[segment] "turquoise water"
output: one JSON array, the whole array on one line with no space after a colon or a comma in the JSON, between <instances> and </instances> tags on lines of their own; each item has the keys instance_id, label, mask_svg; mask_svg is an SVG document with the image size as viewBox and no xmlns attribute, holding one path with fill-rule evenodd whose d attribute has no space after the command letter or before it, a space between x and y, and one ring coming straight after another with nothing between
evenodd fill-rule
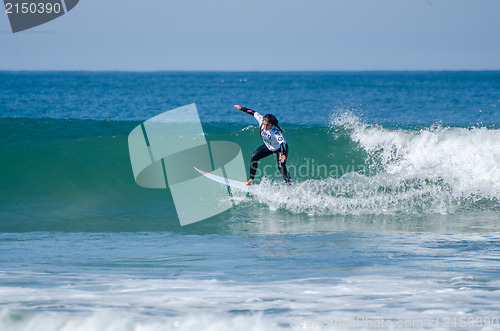
<instances>
[{"instance_id":1,"label":"turquoise water","mask_svg":"<svg viewBox=\"0 0 500 331\"><path fill-rule=\"evenodd\" d=\"M500 322L500 128L500 72L219 73L156 73L4 72L0 74L0 183L0 330L202 330L351 329L498 329ZM201 222L180 227L169 190L142 189L134 183L126 137L141 122L160 113L195 101L208 140L229 140L241 145L246 164L253 150L262 144L253 118L231 108L235 103L276 115L290 145L288 166L296 185L284 186L272 158L261 161L257 180L261 183L253 195L239 198L232 209Z\"/></svg>"}]
</instances>

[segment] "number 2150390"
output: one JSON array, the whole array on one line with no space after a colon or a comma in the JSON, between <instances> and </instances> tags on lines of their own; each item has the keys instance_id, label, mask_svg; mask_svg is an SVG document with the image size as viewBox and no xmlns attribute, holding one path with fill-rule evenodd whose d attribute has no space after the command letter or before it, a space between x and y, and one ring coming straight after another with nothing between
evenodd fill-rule
<instances>
[{"instance_id":1,"label":"number 2150390","mask_svg":"<svg viewBox=\"0 0 500 331\"><path fill-rule=\"evenodd\" d=\"M62 8L60 3L35 3L5 3L6 9L6 13L9 14L49 14L53 13L57 14L61 12Z\"/></svg>"}]
</instances>

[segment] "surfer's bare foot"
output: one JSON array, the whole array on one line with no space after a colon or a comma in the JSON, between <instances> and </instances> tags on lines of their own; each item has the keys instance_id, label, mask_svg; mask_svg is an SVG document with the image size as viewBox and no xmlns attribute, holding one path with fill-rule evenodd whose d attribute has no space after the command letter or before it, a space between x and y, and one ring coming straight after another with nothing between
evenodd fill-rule
<instances>
[{"instance_id":1,"label":"surfer's bare foot","mask_svg":"<svg viewBox=\"0 0 500 331\"><path fill-rule=\"evenodd\" d=\"M251 185L253 184L253 179L248 180L245 184L244 182L244 185L248 185L246 186Z\"/></svg>"}]
</instances>

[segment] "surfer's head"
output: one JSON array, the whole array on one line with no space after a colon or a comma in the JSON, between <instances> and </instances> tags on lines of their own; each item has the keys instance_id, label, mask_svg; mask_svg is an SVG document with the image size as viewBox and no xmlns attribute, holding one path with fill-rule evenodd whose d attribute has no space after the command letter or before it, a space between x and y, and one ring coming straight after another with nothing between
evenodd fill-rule
<instances>
[{"instance_id":1,"label":"surfer's head","mask_svg":"<svg viewBox=\"0 0 500 331\"><path fill-rule=\"evenodd\" d=\"M269 130L273 127L278 125L278 121L274 115L270 114L266 114L263 118L263 122L262 123L263 127L267 130Z\"/></svg>"}]
</instances>

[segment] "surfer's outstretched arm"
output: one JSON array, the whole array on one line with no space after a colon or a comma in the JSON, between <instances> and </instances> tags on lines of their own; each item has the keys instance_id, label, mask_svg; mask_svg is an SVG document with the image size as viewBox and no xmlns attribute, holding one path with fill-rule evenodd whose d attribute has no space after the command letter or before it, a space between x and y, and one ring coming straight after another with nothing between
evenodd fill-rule
<instances>
[{"instance_id":1,"label":"surfer's outstretched arm","mask_svg":"<svg viewBox=\"0 0 500 331\"><path fill-rule=\"evenodd\" d=\"M252 110L241 106L239 105L234 105L234 109L235 108L248 114L253 115L254 115L255 111Z\"/></svg>"}]
</instances>

